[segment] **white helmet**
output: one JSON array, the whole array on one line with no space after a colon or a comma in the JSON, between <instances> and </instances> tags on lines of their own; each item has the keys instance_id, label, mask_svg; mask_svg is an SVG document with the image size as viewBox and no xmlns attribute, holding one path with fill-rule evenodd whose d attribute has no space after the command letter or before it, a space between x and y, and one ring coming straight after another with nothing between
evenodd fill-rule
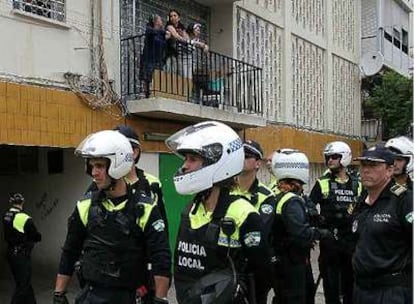
<instances>
[{"instance_id":1,"label":"white helmet","mask_svg":"<svg viewBox=\"0 0 414 304\"><path fill-rule=\"evenodd\" d=\"M109 130L101 131L91 134L83 140L75 151L75 155L84 157L88 159L93 158L105 158L109 160L108 175L115 180L120 179L128 174L134 164L133 151L130 143L126 137L117 131ZM91 169L89 166L87 160L87 173L91 175Z\"/></svg>"},{"instance_id":2,"label":"white helmet","mask_svg":"<svg viewBox=\"0 0 414 304\"><path fill-rule=\"evenodd\" d=\"M179 170L174 177L174 182L177 192L181 194L194 194L210 188L216 183L225 180L238 174L242 171L244 162L244 156L243 143L235 131L224 124L214 121L206 121L186 128L175 133L166 140L166 144L170 150L179 155L182 155L188 152L200 155L204 160L203 166L198 170L190 172L183 172Z\"/></svg>"},{"instance_id":3,"label":"white helmet","mask_svg":"<svg viewBox=\"0 0 414 304\"><path fill-rule=\"evenodd\" d=\"M413 171L414 163L413 165L414 149L414 145L413 141L408 138L404 136L400 136L391 139L386 142L385 147L389 148L389 149L397 155L403 157L407 158L408 160L406 167L406 172L404 173L410 173Z\"/></svg>"},{"instance_id":4,"label":"white helmet","mask_svg":"<svg viewBox=\"0 0 414 304\"><path fill-rule=\"evenodd\" d=\"M279 180L288 179L295 179L300 181L304 183L308 183L309 177L309 161L306 155L298 150L290 149L281 149L273 154L272 163L272 167L273 173L277 178Z\"/></svg>"},{"instance_id":5,"label":"white helmet","mask_svg":"<svg viewBox=\"0 0 414 304\"><path fill-rule=\"evenodd\" d=\"M323 153L324 157L332 155L337 154L341 155L340 163L343 167L347 167L351 163L352 159L352 153L351 149L347 143L340 141L333 141L335 142L328 143L324 149Z\"/></svg>"}]
</instances>

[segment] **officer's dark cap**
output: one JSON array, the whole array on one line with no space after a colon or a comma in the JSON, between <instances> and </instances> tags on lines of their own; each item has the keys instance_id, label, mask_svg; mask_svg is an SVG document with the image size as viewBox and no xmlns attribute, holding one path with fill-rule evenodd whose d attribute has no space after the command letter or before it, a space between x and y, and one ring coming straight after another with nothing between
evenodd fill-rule
<instances>
[{"instance_id":1,"label":"officer's dark cap","mask_svg":"<svg viewBox=\"0 0 414 304\"><path fill-rule=\"evenodd\" d=\"M385 163L389 165L393 165L394 164L395 154L387 148L382 144L376 144L376 145L368 149L363 152L362 156L356 158L355 160L360 161L367 161Z\"/></svg>"},{"instance_id":2,"label":"officer's dark cap","mask_svg":"<svg viewBox=\"0 0 414 304\"><path fill-rule=\"evenodd\" d=\"M142 147L141 146L141 143L140 143L138 134L135 131L132 127L124 125L118 125L118 126L114 128L114 130L119 132L126 137L130 142L133 148L139 147L138 148Z\"/></svg>"},{"instance_id":3,"label":"officer's dark cap","mask_svg":"<svg viewBox=\"0 0 414 304\"><path fill-rule=\"evenodd\" d=\"M253 155L258 159L263 159L263 151L259 143L256 142L252 140L245 140L243 144L245 154L249 154Z\"/></svg>"},{"instance_id":4,"label":"officer's dark cap","mask_svg":"<svg viewBox=\"0 0 414 304\"><path fill-rule=\"evenodd\" d=\"M24 202L24 198L22 194L20 193L11 193L9 196L9 203L14 204L20 204Z\"/></svg>"}]
</instances>

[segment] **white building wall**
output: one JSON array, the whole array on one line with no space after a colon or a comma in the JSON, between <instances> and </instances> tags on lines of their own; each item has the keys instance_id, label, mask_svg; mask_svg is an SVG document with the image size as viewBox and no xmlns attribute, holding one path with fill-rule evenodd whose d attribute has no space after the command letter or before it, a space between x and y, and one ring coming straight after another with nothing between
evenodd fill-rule
<instances>
[{"instance_id":1,"label":"white building wall","mask_svg":"<svg viewBox=\"0 0 414 304\"><path fill-rule=\"evenodd\" d=\"M378 51L379 45L379 40L378 33L379 35L378 22L378 8L377 4L378 0L362 0L361 7L361 14L362 18L361 27L361 51L362 55L368 52L374 52Z\"/></svg>"},{"instance_id":2,"label":"white building wall","mask_svg":"<svg viewBox=\"0 0 414 304\"><path fill-rule=\"evenodd\" d=\"M235 39L234 54L236 58L263 67L265 112L267 120L290 124L298 127L343 134L349 136L360 136L360 108L359 85L360 33L360 2L352 0L266 1L247 0L235 2L235 14L234 31ZM355 112L349 111L344 115L336 110L351 109Z\"/></svg>"},{"instance_id":3,"label":"white building wall","mask_svg":"<svg viewBox=\"0 0 414 304\"><path fill-rule=\"evenodd\" d=\"M14 80L36 82L41 84L64 85L65 81L63 77L63 73L70 72L90 76L91 72L91 33L95 33L95 42L97 38L98 28L95 23L94 31L92 31L91 14L91 2L97 5L98 1L90 1L80 0L66 1L66 22L55 21L29 13L24 13L20 10L13 9L13 1L0 0L0 40L2 44L2 50L0 60L0 77ZM115 80L117 88L119 84L119 22L118 1L112 0L102 1L103 7L102 14L105 57L108 68L109 78Z\"/></svg>"}]
</instances>

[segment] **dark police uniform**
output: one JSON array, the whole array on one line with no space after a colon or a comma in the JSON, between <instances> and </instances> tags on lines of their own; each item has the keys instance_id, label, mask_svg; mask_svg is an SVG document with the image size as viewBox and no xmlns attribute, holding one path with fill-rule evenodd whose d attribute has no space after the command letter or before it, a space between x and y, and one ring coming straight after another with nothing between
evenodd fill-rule
<instances>
[{"instance_id":1,"label":"dark police uniform","mask_svg":"<svg viewBox=\"0 0 414 304\"><path fill-rule=\"evenodd\" d=\"M203 289L200 284L204 278L213 273L225 272L232 273L227 254L231 256L234 262L237 275L245 274L245 268L254 269L257 275L265 276L269 271L269 260L266 256L268 249L267 243L265 239L260 216L252 205L242 197L229 195L228 191L221 189L217 206L213 212L207 211L201 201L196 198L183 212L176 246L174 279L177 293L177 299L179 303L200 303L200 299L210 290ZM234 223L234 231L229 238L225 235L221 222L222 218L229 219ZM222 304L233 303L234 299L230 299L226 297L226 301L223 299L216 303ZM227 288L231 295L234 290ZM245 286L249 283L244 281ZM248 261L246 266L246 257Z\"/></svg>"},{"instance_id":2,"label":"dark police uniform","mask_svg":"<svg viewBox=\"0 0 414 304\"><path fill-rule=\"evenodd\" d=\"M412 257L413 235L412 227L413 217L413 200L412 191L390 182L372 206L365 203L366 196L362 197L361 202L355 216L352 229L358 238L352 262L355 276L355 287L354 298L355 304L364 304L368 303L385 304L391 303L396 304L412 304Z\"/></svg>"},{"instance_id":3,"label":"dark police uniform","mask_svg":"<svg viewBox=\"0 0 414 304\"><path fill-rule=\"evenodd\" d=\"M360 194L362 187L359 181L355 178L348 175L348 181L344 183L340 181L330 172L323 175L316 183L311 192L310 197L315 204L320 204L320 213L324 220L322 227L330 230L335 234L335 239L320 241L320 253L319 260L320 270L323 280L323 284L325 299L327 304L335 304L339 303L340 295L343 294L343 304L352 303L352 299L353 277L351 263L352 254L354 246L354 240L351 230L351 221L350 214L359 194Z\"/></svg>"},{"instance_id":4,"label":"dark police uniform","mask_svg":"<svg viewBox=\"0 0 414 304\"><path fill-rule=\"evenodd\" d=\"M170 267L170 253L167 236L165 232L165 225L156 205L151 203L151 198L142 193L134 193L132 188L128 187L128 194L122 197L114 199L105 198L103 191L94 192L90 198L79 201L68 222L68 231L61 258L59 269L60 274L71 276L73 272L73 265L83 251L82 275L86 281L86 285L77 299L76 303L97 303L102 300L106 303L129 304L135 301L135 290L145 282L146 255L147 250L151 259L153 275L169 277Z\"/></svg>"},{"instance_id":5,"label":"dark police uniform","mask_svg":"<svg viewBox=\"0 0 414 304\"><path fill-rule=\"evenodd\" d=\"M139 168L135 167L136 173L139 180L133 184L131 184L132 188L138 191L144 191L148 195L151 191L152 200L158 207L160 213L165 223L165 228L168 234L168 224L165 206L163 196L161 183L159 179L153 175L150 174ZM86 197L90 196L92 192L98 190L96 184L92 183L86 191Z\"/></svg>"},{"instance_id":6,"label":"dark police uniform","mask_svg":"<svg viewBox=\"0 0 414 304\"><path fill-rule=\"evenodd\" d=\"M308 249L308 258L306 268L306 304L315 304L315 293L317 286L315 286L315 281L313 276L313 272L311 258L311 252L314 247ZM303 200L308 222L311 227L320 227L320 216L318 211L315 205L308 196L303 193L302 192L301 196Z\"/></svg>"},{"instance_id":7,"label":"dark police uniform","mask_svg":"<svg viewBox=\"0 0 414 304\"><path fill-rule=\"evenodd\" d=\"M5 239L8 244L7 251L7 259L11 269L13 276L15 280L16 286L11 303L14 304L31 304L36 302L31 282L31 252L35 242L41 241L41 235L37 230L31 218L19 208L15 207L12 207L4 214L3 219Z\"/></svg>"},{"instance_id":8,"label":"dark police uniform","mask_svg":"<svg viewBox=\"0 0 414 304\"><path fill-rule=\"evenodd\" d=\"M256 178L252 185L247 191L243 191L238 187L230 193L232 194L245 197L255 208L259 213L262 220L266 239L267 239L270 245L272 242L271 238L274 221L275 213L275 196L272 190L271 190ZM267 299L267 294L271 287L270 282L267 277L262 283L258 278L255 279L256 291L256 301L258 304L262 303L266 303Z\"/></svg>"},{"instance_id":9,"label":"dark police uniform","mask_svg":"<svg viewBox=\"0 0 414 304\"><path fill-rule=\"evenodd\" d=\"M168 223L160 180L156 176L152 175L137 167L135 167L136 174L139 179L134 183L130 184L134 192L142 192L149 197L151 197L151 202L157 205L158 209L163 220L165 224L165 231L168 237L169 233L168 228ZM142 299L143 303L147 303L155 294L153 277L149 269L153 267L147 263L145 274L145 283L141 286L147 293L145 296L144 294ZM82 262L80 262L76 264L77 266L77 274L80 285L82 288L84 285L84 279L82 276L80 269L82 266ZM98 191L96 184L92 183L88 188L85 194L85 197L90 197L93 191ZM149 256L150 252L147 252L147 256Z\"/></svg>"},{"instance_id":10,"label":"dark police uniform","mask_svg":"<svg viewBox=\"0 0 414 304\"><path fill-rule=\"evenodd\" d=\"M306 303L307 293L307 271L309 260L309 251L315 241L320 239L321 236L318 230L310 227L306 212L305 202L302 197L289 191L288 193L281 193L276 196L276 215L274 227L274 235L273 246L277 259L276 266L277 274L276 278L275 303L281 303L285 304L298 303L302 304Z\"/></svg>"}]
</instances>

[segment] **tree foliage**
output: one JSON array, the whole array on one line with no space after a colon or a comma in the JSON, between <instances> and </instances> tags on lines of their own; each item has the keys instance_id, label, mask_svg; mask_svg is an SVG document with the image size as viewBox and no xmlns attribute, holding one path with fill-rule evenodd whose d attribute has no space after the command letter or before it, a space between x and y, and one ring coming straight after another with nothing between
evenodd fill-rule
<instances>
[{"instance_id":1,"label":"tree foliage","mask_svg":"<svg viewBox=\"0 0 414 304\"><path fill-rule=\"evenodd\" d=\"M413 121L413 79L405 77L393 71L387 71L381 75L372 77L364 81L362 86L363 94L363 106L364 118L374 118L381 119L383 124L383 136L385 140L395 136L406 134L410 127Z\"/></svg>"}]
</instances>

